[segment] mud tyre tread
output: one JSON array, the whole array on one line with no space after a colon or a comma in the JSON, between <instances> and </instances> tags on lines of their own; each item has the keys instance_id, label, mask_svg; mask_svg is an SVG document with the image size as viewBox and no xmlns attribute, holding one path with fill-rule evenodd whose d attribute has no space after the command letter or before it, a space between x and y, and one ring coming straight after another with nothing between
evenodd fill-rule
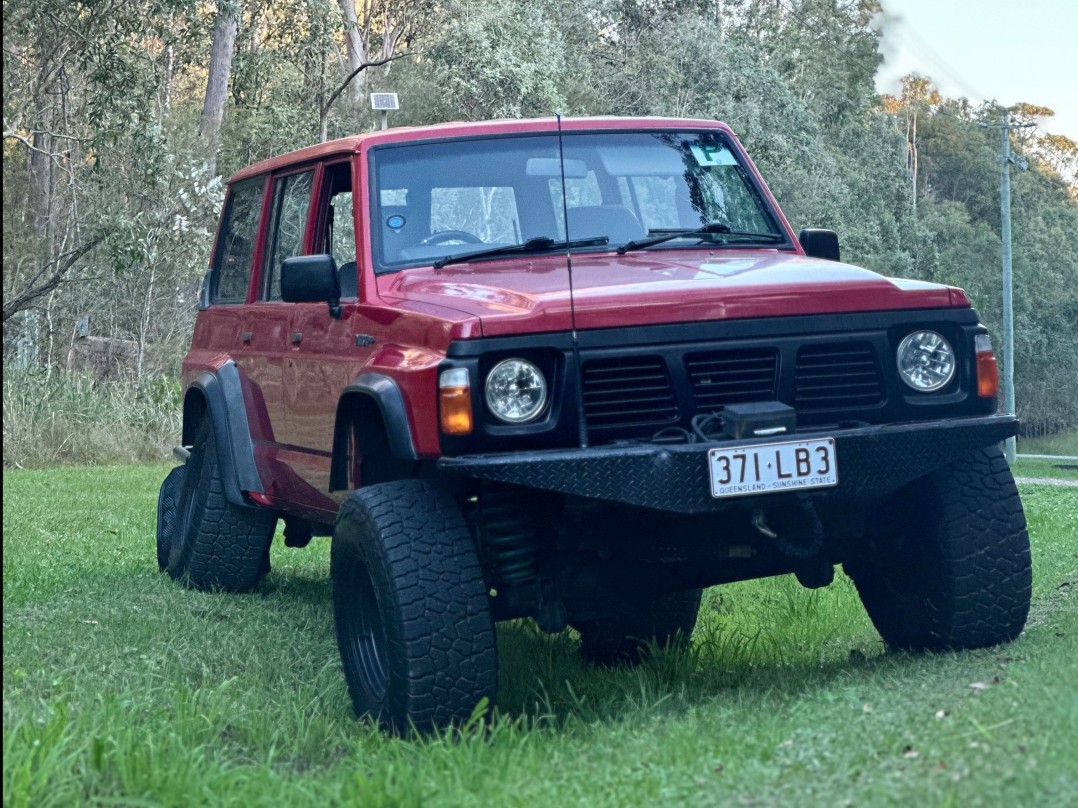
<instances>
[{"instance_id":1,"label":"mud tyre tread","mask_svg":"<svg viewBox=\"0 0 1078 808\"><path fill-rule=\"evenodd\" d=\"M332 540L331 572L336 629L346 680L357 716L372 716L387 732L406 733L413 727L422 733L468 719L482 698L493 702L497 691L496 637L486 586L472 536L453 497L420 479L381 483L353 492L340 508Z\"/></svg>"},{"instance_id":2,"label":"mud tyre tread","mask_svg":"<svg viewBox=\"0 0 1078 808\"><path fill-rule=\"evenodd\" d=\"M187 462L179 500L176 528L169 551L168 572L172 578L194 589L239 593L253 591L269 569L268 556L277 518L275 513L255 507L240 507L229 502L225 496L211 420L207 416L199 426L192 452Z\"/></svg>"},{"instance_id":3,"label":"mud tyre tread","mask_svg":"<svg viewBox=\"0 0 1078 808\"><path fill-rule=\"evenodd\" d=\"M907 504L897 539L878 547L876 553L845 565L873 622L888 646L903 651L941 651L987 647L1014 640L1022 631L1029 612L1032 583L1030 547L1023 508L1012 473L999 449L994 446L962 457L917 484L910 493L923 505L914 509Z\"/></svg>"},{"instance_id":4,"label":"mud tyre tread","mask_svg":"<svg viewBox=\"0 0 1078 808\"><path fill-rule=\"evenodd\" d=\"M159 571L164 571L168 568L169 555L177 518L180 495L182 491L186 470L186 466L179 466L172 469L162 483L159 493L157 508L156 533L156 552Z\"/></svg>"}]
</instances>

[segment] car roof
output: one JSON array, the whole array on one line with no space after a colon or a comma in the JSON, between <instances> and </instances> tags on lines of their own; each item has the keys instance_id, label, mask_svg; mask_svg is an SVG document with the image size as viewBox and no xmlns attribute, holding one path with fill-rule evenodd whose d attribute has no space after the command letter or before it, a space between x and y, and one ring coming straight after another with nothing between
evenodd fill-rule
<instances>
[{"instance_id":1,"label":"car roof","mask_svg":"<svg viewBox=\"0 0 1078 808\"><path fill-rule=\"evenodd\" d=\"M258 162L236 172L229 180L230 184L297 165L359 152L363 146L433 139L558 131L558 118L548 118L495 120L476 122L454 122L418 127L399 127L346 137L303 148ZM735 135L726 124L715 120L682 118L595 116L597 117L561 118L562 131L637 129L720 129L731 135Z\"/></svg>"}]
</instances>

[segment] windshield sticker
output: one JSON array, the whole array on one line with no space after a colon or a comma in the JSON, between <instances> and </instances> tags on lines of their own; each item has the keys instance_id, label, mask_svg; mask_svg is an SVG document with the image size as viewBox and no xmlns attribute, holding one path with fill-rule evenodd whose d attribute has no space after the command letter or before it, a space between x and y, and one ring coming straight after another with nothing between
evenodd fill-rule
<instances>
[{"instance_id":1,"label":"windshield sticker","mask_svg":"<svg viewBox=\"0 0 1078 808\"><path fill-rule=\"evenodd\" d=\"M386 219L386 225L391 229L397 231L404 227L406 221L404 217L400 215L392 215Z\"/></svg>"},{"instance_id":2,"label":"windshield sticker","mask_svg":"<svg viewBox=\"0 0 1078 808\"><path fill-rule=\"evenodd\" d=\"M706 167L728 165L736 165L737 161L730 151L726 147L719 145L711 145L703 146L696 144L690 144L690 148L699 166Z\"/></svg>"}]
</instances>

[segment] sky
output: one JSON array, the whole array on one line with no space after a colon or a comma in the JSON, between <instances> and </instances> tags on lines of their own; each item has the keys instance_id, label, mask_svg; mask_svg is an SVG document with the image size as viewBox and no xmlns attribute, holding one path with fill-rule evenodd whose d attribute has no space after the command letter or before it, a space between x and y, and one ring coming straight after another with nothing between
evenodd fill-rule
<instances>
[{"instance_id":1,"label":"sky","mask_svg":"<svg viewBox=\"0 0 1078 808\"><path fill-rule=\"evenodd\" d=\"M1078 141L1078 0L881 0L885 12L881 50L886 58L877 75L877 91L894 94L899 90L898 78L913 71L928 76L946 97L966 97L975 104L992 98L1005 105L1024 102L1052 108L1056 116L1039 121L1043 130Z\"/></svg>"}]
</instances>

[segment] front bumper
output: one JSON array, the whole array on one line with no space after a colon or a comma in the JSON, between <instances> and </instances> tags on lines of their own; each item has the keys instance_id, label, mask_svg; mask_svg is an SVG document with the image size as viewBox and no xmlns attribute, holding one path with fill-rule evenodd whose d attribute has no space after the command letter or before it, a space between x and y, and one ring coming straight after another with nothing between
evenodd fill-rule
<instances>
[{"instance_id":1,"label":"front bumper","mask_svg":"<svg viewBox=\"0 0 1078 808\"><path fill-rule=\"evenodd\" d=\"M773 443L777 440L807 440L830 437L835 439L839 482L837 487L814 489L810 493L835 499L868 500L879 498L909 482L931 472L967 452L989 446L1017 434L1018 422L1014 416L988 416L828 430L799 431L785 436L672 445L624 443L598 447L450 457L440 458L437 466L445 471L480 479L659 510L689 514L720 511L747 500L775 497L777 493L721 499L712 498L709 485L708 450L718 447Z\"/></svg>"}]
</instances>

